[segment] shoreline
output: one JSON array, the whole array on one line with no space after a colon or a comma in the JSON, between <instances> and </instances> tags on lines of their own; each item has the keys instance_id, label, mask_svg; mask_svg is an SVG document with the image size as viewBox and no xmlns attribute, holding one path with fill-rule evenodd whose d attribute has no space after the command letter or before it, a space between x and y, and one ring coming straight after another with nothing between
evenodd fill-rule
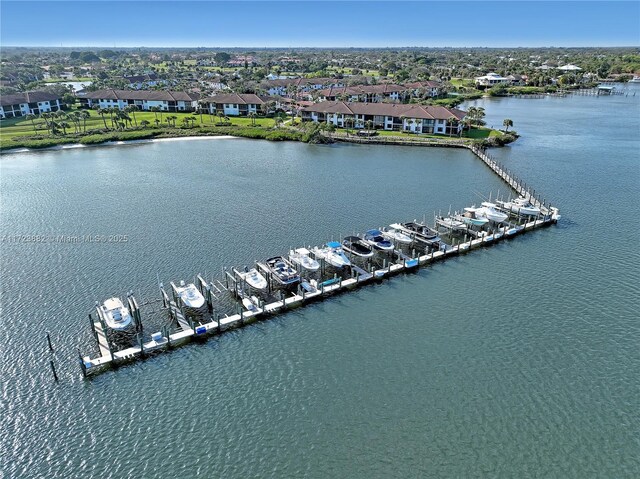
<instances>
[{"instance_id":1,"label":"shoreline","mask_svg":"<svg viewBox=\"0 0 640 479\"><path fill-rule=\"evenodd\" d=\"M205 140L241 139L243 137L228 135L194 135L192 136L180 136L161 138L155 138L131 140L106 141L101 143L91 144L72 143L56 145L42 148L35 148L19 147L10 149L0 150L0 156L6 154L29 153L44 151L57 151L75 149L80 149L96 147L104 147L125 146L141 144L149 144L159 142L184 141Z\"/></svg>"}]
</instances>

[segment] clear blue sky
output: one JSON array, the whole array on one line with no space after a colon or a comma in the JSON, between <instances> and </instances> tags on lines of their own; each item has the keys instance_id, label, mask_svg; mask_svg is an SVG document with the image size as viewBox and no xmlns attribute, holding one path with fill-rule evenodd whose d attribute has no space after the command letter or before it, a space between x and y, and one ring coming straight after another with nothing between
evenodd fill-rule
<instances>
[{"instance_id":1,"label":"clear blue sky","mask_svg":"<svg viewBox=\"0 0 640 479\"><path fill-rule=\"evenodd\" d=\"M0 43L6 46L90 46L123 47L127 46L224 47L265 47L459 46L640 46L640 4L639 0L615 2L578 1L561 2L479 1L470 2L445 0L424 2L376 1L330 2L304 1L274 2L267 1L201 2L147 1L83 1L61 2L7 1L1 0Z\"/></svg>"}]
</instances>

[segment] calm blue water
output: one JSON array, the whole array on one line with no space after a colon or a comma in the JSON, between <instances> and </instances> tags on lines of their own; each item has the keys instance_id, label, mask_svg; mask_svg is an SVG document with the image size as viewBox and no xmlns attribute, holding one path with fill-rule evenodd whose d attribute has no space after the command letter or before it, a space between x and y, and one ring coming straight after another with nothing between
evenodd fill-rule
<instances>
[{"instance_id":1,"label":"calm blue water","mask_svg":"<svg viewBox=\"0 0 640 479\"><path fill-rule=\"evenodd\" d=\"M132 289L141 297L156 297L156 276L166 282L204 273L217 276L223 267L239 266L297 245L318 244L328 239L481 201L477 195L507 189L468 151L344 145L324 146L239 140L203 140L6 155L0 159L1 235L128 235L127 243L77 244L6 242L1 243L2 279L2 389L4 425L0 433L1 470L10 478L150 477L638 477L640 473L640 363L638 223L633 218L640 205L640 96L628 97L482 101L490 125L511 117L522 139L493 153L560 208L564 219L553 227L314 305L83 381L75 361L75 349L89 350L92 341L86 317L94 301ZM61 381L52 383L44 332L52 332Z\"/></svg>"}]
</instances>

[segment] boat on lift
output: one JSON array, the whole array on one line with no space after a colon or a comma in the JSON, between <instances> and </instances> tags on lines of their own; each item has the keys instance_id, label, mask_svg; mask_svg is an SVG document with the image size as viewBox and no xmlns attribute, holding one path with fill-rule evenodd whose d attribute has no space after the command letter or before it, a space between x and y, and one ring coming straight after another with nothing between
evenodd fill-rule
<instances>
[{"instance_id":1,"label":"boat on lift","mask_svg":"<svg viewBox=\"0 0 640 479\"><path fill-rule=\"evenodd\" d=\"M392 227L412 236L417 240L432 246L440 245L439 244L441 240L437 232L424 224L414 221L415 222L398 223L390 225Z\"/></svg>"},{"instance_id":2,"label":"boat on lift","mask_svg":"<svg viewBox=\"0 0 640 479\"><path fill-rule=\"evenodd\" d=\"M372 257L374 253L371 245L364 240L356 236L346 236L342 242L342 246L344 250L353 254L357 256L367 258Z\"/></svg>"},{"instance_id":3,"label":"boat on lift","mask_svg":"<svg viewBox=\"0 0 640 479\"><path fill-rule=\"evenodd\" d=\"M327 242L324 247L315 247L313 250L315 257L326 260L331 265L337 268L341 268L352 265L350 261L345 254L340 243L335 241Z\"/></svg>"},{"instance_id":4,"label":"boat on lift","mask_svg":"<svg viewBox=\"0 0 640 479\"><path fill-rule=\"evenodd\" d=\"M489 219L482 217L478 215L478 208L474 207L464 207L464 214L457 214L452 217L456 220L461 221L466 224L472 226L482 226L488 223Z\"/></svg>"},{"instance_id":5,"label":"boat on lift","mask_svg":"<svg viewBox=\"0 0 640 479\"><path fill-rule=\"evenodd\" d=\"M245 308L249 311L253 312L257 312L258 310L259 304L259 300L256 296L246 297L246 296L242 298L242 303Z\"/></svg>"},{"instance_id":6,"label":"boat on lift","mask_svg":"<svg viewBox=\"0 0 640 479\"><path fill-rule=\"evenodd\" d=\"M263 290L267 288L267 281L263 275L254 268L248 269L250 268L245 267L245 272L240 272L236 271L236 273L240 279L256 290Z\"/></svg>"},{"instance_id":7,"label":"boat on lift","mask_svg":"<svg viewBox=\"0 0 640 479\"><path fill-rule=\"evenodd\" d=\"M436 217L436 223L441 226L447 229L454 231L467 231L467 225L462 221L453 217Z\"/></svg>"},{"instance_id":8,"label":"boat on lift","mask_svg":"<svg viewBox=\"0 0 640 479\"><path fill-rule=\"evenodd\" d=\"M194 309L199 309L203 307L205 303L205 298L193 283L186 285L184 281L180 280L180 286L174 286L175 292L179 297L186 307Z\"/></svg>"},{"instance_id":9,"label":"boat on lift","mask_svg":"<svg viewBox=\"0 0 640 479\"><path fill-rule=\"evenodd\" d=\"M489 202L483 202L480 207L476 212L477 216L486 218L491 221L498 223L504 222L508 219L508 215L498 210L496 204Z\"/></svg>"},{"instance_id":10,"label":"boat on lift","mask_svg":"<svg viewBox=\"0 0 640 479\"><path fill-rule=\"evenodd\" d=\"M132 324L132 317L127 307L124 306L120 298L112 297L103 302L103 304L99 306L100 312L105 321L106 325L113 330L120 331L127 329Z\"/></svg>"},{"instance_id":11,"label":"boat on lift","mask_svg":"<svg viewBox=\"0 0 640 479\"><path fill-rule=\"evenodd\" d=\"M298 248L289 252L289 258L291 262L300 266L309 271L316 271L321 267L318 261L310 257L310 251L305 248Z\"/></svg>"},{"instance_id":12,"label":"boat on lift","mask_svg":"<svg viewBox=\"0 0 640 479\"><path fill-rule=\"evenodd\" d=\"M382 235L389 240L404 244L410 244L414 241L412 237L397 229L389 227L390 228L382 228Z\"/></svg>"},{"instance_id":13,"label":"boat on lift","mask_svg":"<svg viewBox=\"0 0 640 479\"><path fill-rule=\"evenodd\" d=\"M376 229L366 231L364 238L364 241L372 246L376 249L382 251L392 251L394 248L394 244L390 240L386 239L381 231Z\"/></svg>"},{"instance_id":14,"label":"boat on lift","mask_svg":"<svg viewBox=\"0 0 640 479\"><path fill-rule=\"evenodd\" d=\"M540 208L537 207L524 197L521 196L517 198L507 202L501 201L497 201L497 204L506 211L510 211L519 215L524 216L538 216L541 212Z\"/></svg>"},{"instance_id":15,"label":"boat on lift","mask_svg":"<svg viewBox=\"0 0 640 479\"><path fill-rule=\"evenodd\" d=\"M272 273L274 278L282 285L291 285L300 281L300 276L294 267L282 256L276 256L266 260L266 267Z\"/></svg>"}]
</instances>

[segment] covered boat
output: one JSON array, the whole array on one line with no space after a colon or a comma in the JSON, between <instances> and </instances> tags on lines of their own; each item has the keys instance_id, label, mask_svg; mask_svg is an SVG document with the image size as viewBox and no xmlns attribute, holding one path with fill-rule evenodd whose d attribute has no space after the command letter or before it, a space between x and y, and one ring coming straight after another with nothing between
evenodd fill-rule
<instances>
[{"instance_id":1,"label":"covered boat","mask_svg":"<svg viewBox=\"0 0 640 479\"><path fill-rule=\"evenodd\" d=\"M342 244L344 250L353 254L360 257L370 257L374 255L373 251L371 247L367 242L360 238L356 236L348 236L343 239Z\"/></svg>"}]
</instances>

